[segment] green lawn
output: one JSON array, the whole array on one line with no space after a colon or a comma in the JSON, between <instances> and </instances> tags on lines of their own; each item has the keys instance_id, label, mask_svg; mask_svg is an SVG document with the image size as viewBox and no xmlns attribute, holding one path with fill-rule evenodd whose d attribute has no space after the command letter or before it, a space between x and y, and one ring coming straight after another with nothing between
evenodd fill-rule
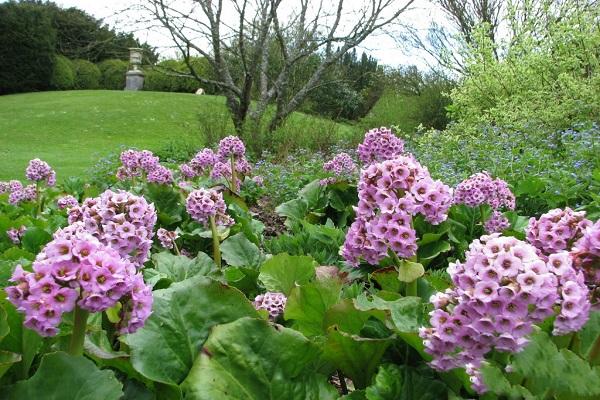
<instances>
[{"instance_id":1,"label":"green lawn","mask_svg":"<svg viewBox=\"0 0 600 400\"><path fill-rule=\"evenodd\" d=\"M201 146L203 142L203 133L210 129L222 134L232 132L232 125L224 105L224 98L219 96L198 96L190 94L149 92L99 91L71 91L34 93L0 96L0 180L15 179L24 179L24 170L29 159L39 157L56 169L59 180L72 175L82 175L102 156L126 146L156 150L175 140L181 140ZM338 133L344 134L351 129L343 125L297 113L292 118L290 134L302 134L302 127L318 125L323 126L333 125Z\"/></svg>"}]
</instances>

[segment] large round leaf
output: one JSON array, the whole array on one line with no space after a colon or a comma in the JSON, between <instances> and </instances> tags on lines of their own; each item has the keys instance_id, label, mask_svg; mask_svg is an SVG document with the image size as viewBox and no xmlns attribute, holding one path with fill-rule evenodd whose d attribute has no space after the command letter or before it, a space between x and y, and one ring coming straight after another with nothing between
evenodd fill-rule
<instances>
[{"instance_id":1,"label":"large round leaf","mask_svg":"<svg viewBox=\"0 0 600 400\"><path fill-rule=\"evenodd\" d=\"M28 380L19 382L11 388L8 398L16 400L29 399L60 400L119 400L123 395L121 383L117 380L112 371L98 369L94 363L82 356L71 356L63 352L47 354L42 360L40 366L34 375Z\"/></svg>"},{"instance_id":2,"label":"large round leaf","mask_svg":"<svg viewBox=\"0 0 600 400\"><path fill-rule=\"evenodd\" d=\"M257 311L240 291L202 276L196 276L187 280L173 284L167 289L154 291L154 300L153 313L147 321L145 326L137 332L123 339L131 348L131 358L134 368L148 379L168 384L179 384L186 377L211 329L215 325L230 322L245 316L258 317Z\"/></svg>"},{"instance_id":3,"label":"large round leaf","mask_svg":"<svg viewBox=\"0 0 600 400\"><path fill-rule=\"evenodd\" d=\"M327 377L316 372L321 353L319 348L295 330L271 325L267 321L250 318L243 318L231 323L215 327L204 347L202 353L182 386L186 399L205 400L324 400L337 398L337 392L327 381Z\"/></svg>"},{"instance_id":4,"label":"large round leaf","mask_svg":"<svg viewBox=\"0 0 600 400\"><path fill-rule=\"evenodd\" d=\"M315 262L313 258L309 256L293 256L286 253L281 253L272 257L263 264L260 268L260 272L259 279L269 291L281 292L288 296L294 287L308 283L315 276Z\"/></svg>"}]
</instances>

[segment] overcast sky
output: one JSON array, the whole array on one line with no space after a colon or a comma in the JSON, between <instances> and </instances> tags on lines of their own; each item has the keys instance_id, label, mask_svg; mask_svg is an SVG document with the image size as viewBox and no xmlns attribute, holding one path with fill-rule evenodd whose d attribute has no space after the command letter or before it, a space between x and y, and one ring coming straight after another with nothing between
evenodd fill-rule
<instances>
[{"instance_id":1,"label":"overcast sky","mask_svg":"<svg viewBox=\"0 0 600 400\"><path fill-rule=\"evenodd\" d=\"M409 55L388 35L380 33L366 39L360 49L366 50L384 64L395 66L409 64L415 64L425 68L427 63L423 58L424 54L413 52ZM104 19L108 24L115 27L119 30L131 31L133 28L119 11L123 10L131 4L132 0L55 0L56 3L64 7L77 7L100 19ZM410 11L400 16L402 22L420 30L424 32L432 20L440 21L444 16L426 0L416 0ZM168 37L156 31L144 30L135 31L135 36L142 41L147 41L150 45L158 46L161 53L166 56L175 56L175 52L168 49L172 44ZM363 0L347 0L347 3L360 2Z\"/></svg>"}]
</instances>

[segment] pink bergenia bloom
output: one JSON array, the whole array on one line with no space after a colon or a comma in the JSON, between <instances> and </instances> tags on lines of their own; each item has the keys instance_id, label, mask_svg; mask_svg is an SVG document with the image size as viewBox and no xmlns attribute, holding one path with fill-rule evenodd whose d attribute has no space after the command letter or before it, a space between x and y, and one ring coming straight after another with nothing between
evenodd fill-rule
<instances>
[{"instance_id":1,"label":"pink bergenia bloom","mask_svg":"<svg viewBox=\"0 0 600 400\"><path fill-rule=\"evenodd\" d=\"M555 315L553 335L562 335L579 330L589 318L590 304L588 299L589 291L584 282L583 274L574 268L567 252L551 256L547 263L538 256L534 247L513 237L503 237L493 233L471 243L464 262L452 263L448 269L454 287L432 296L431 301L435 308L431 313L430 328L420 328L420 337L424 339L425 351L434 357L430 364L433 368L443 371L464 367L471 378L474 389L481 393L487 390L481 379L479 368L486 354L492 350L515 353L521 351L528 342L528 335L532 330L532 325Z\"/></svg>"},{"instance_id":2,"label":"pink bergenia bloom","mask_svg":"<svg viewBox=\"0 0 600 400\"><path fill-rule=\"evenodd\" d=\"M597 286L600 285L600 219L593 224L588 224L581 233L581 236L570 250L571 256L576 267L584 272L586 282L597 290Z\"/></svg>"},{"instance_id":3,"label":"pink bergenia bloom","mask_svg":"<svg viewBox=\"0 0 600 400\"><path fill-rule=\"evenodd\" d=\"M159 163L159 157L155 156L151 151L147 150L139 151L130 149L122 152L120 156L121 165L118 169L116 175L117 179L122 180L130 179L146 175L148 182L169 185L173 183L173 176L170 170Z\"/></svg>"},{"instance_id":4,"label":"pink bergenia bloom","mask_svg":"<svg viewBox=\"0 0 600 400\"><path fill-rule=\"evenodd\" d=\"M502 208L513 210L515 206L515 198L506 182L498 178L493 179L488 172L484 171L475 174L460 183L456 188L454 192L454 203L459 204L464 204L470 207L476 207L485 204L489 205L492 209L496 210Z\"/></svg>"},{"instance_id":5,"label":"pink bergenia bloom","mask_svg":"<svg viewBox=\"0 0 600 400\"><path fill-rule=\"evenodd\" d=\"M494 210L491 215L485 223L484 226L485 231L489 234L494 233L500 233L509 228L510 224L508 220L500 211Z\"/></svg>"},{"instance_id":6,"label":"pink bergenia bloom","mask_svg":"<svg viewBox=\"0 0 600 400\"><path fill-rule=\"evenodd\" d=\"M26 169L26 178L31 181L38 182L45 181L48 186L53 186L56 182L56 177L55 173L49 165L45 162L37 158L29 161L29 163Z\"/></svg>"},{"instance_id":7,"label":"pink bergenia bloom","mask_svg":"<svg viewBox=\"0 0 600 400\"><path fill-rule=\"evenodd\" d=\"M233 157L236 159L240 159L244 157L246 149L244 144L238 137L234 136L228 136L223 138L219 143L217 154L218 157L221 162L228 162L231 157Z\"/></svg>"},{"instance_id":8,"label":"pink bergenia bloom","mask_svg":"<svg viewBox=\"0 0 600 400\"><path fill-rule=\"evenodd\" d=\"M253 303L254 307L258 310L264 309L268 311L270 320L274 320L278 318L277 317L283 314L287 300L286 296L282 293L276 292L266 292L265 294L257 295Z\"/></svg>"},{"instance_id":9,"label":"pink bergenia bloom","mask_svg":"<svg viewBox=\"0 0 600 400\"><path fill-rule=\"evenodd\" d=\"M68 212L70 224L81 221L85 229L105 244L117 250L122 257L134 263L137 267L141 267L147 259L151 247L154 227L157 219L157 215L153 204L148 204L144 197L134 195L122 190L115 192L107 190L98 197L86 199L81 206L70 208ZM64 230L60 230L54 236L61 235Z\"/></svg>"},{"instance_id":10,"label":"pink bergenia bloom","mask_svg":"<svg viewBox=\"0 0 600 400\"><path fill-rule=\"evenodd\" d=\"M585 219L585 211L576 212L568 207L564 209L553 209L542 215L537 220L534 216L530 219L526 232L527 241L539 250L542 254L546 256L560 251L567 250L579 239L583 236L583 233L587 227L591 226L591 221Z\"/></svg>"},{"instance_id":11,"label":"pink bergenia bloom","mask_svg":"<svg viewBox=\"0 0 600 400\"><path fill-rule=\"evenodd\" d=\"M361 255L369 264L376 264L388 255L390 249L399 257L409 258L417 254L416 233L412 227L412 216L421 213L430 224L439 224L445 220L452 201L452 193L450 188L439 181L435 181L430 177L429 172L410 156L400 156L394 159L372 164L361 171L358 192L359 201L355 210L357 218L349 229L342 251L342 255L348 263L357 266Z\"/></svg>"},{"instance_id":12,"label":"pink bergenia bloom","mask_svg":"<svg viewBox=\"0 0 600 400\"><path fill-rule=\"evenodd\" d=\"M74 196L70 195L66 195L62 197L60 197L57 201L57 205L59 209L68 209L73 207L77 207L79 204L77 200Z\"/></svg>"},{"instance_id":13,"label":"pink bergenia bloom","mask_svg":"<svg viewBox=\"0 0 600 400\"><path fill-rule=\"evenodd\" d=\"M174 231L169 231L163 228L161 228L157 230L157 237L159 240L162 246L163 247L167 249L172 249L174 248L174 244L175 240L180 236Z\"/></svg>"},{"instance_id":14,"label":"pink bergenia bloom","mask_svg":"<svg viewBox=\"0 0 600 400\"><path fill-rule=\"evenodd\" d=\"M366 165L376 162L379 162L392 159L403 154L404 150L404 142L393 134L391 130L385 127L371 129L365 135L363 143L359 144L357 150L360 161Z\"/></svg>"},{"instance_id":15,"label":"pink bergenia bloom","mask_svg":"<svg viewBox=\"0 0 600 400\"><path fill-rule=\"evenodd\" d=\"M212 189L207 189L202 188L192 191L188 196L186 202L186 207L187 211L193 219L205 225L208 224L210 218L214 217L216 225L225 226L229 226L234 223L233 219L226 213L226 206L222 194Z\"/></svg>"},{"instance_id":16,"label":"pink bergenia bloom","mask_svg":"<svg viewBox=\"0 0 600 400\"><path fill-rule=\"evenodd\" d=\"M23 236L27 229L25 226L21 226L18 228L11 228L5 232L13 244L18 245L21 243L21 240Z\"/></svg>"},{"instance_id":17,"label":"pink bergenia bloom","mask_svg":"<svg viewBox=\"0 0 600 400\"><path fill-rule=\"evenodd\" d=\"M58 238L48 243L33 263L33 272L26 272L18 265L10 280L15 285L5 288L9 300L25 315L24 325L44 336L55 336L63 313L72 311L77 306L90 312L102 312L120 302L122 306L118 328L121 333L131 333L140 328L151 313L152 303L152 293L150 287L146 286L141 275L132 263L122 258L116 250L102 244L94 237L82 229L67 239Z\"/></svg>"}]
</instances>

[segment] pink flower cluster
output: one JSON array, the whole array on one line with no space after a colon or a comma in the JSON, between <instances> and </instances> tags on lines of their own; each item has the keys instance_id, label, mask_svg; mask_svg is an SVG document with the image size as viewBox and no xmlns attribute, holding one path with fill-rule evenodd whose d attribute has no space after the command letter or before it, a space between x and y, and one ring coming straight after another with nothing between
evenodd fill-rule
<instances>
[{"instance_id":1,"label":"pink flower cluster","mask_svg":"<svg viewBox=\"0 0 600 400\"><path fill-rule=\"evenodd\" d=\"M489 205L492 209L496 210L504 207L510 210L515 209L515 197L508 186L506 182L499 178L493 179L488 172L485 171L475 174L460 183L456 188L454 192L454 204L464 204L470 207L476 207L485 204Z\"/></svg>"},{"instance_id":2,"label":"pink flower cluster","mask_svg":"<svg viewBox=\"0 0 600 400\"><path fill-rule=\"evenodd\" d=\"M207 175L217 160L217 156L210 148L205 148L199 152L187 163L180 165L180 171L182 175L189 179L192 179L198 176L202 176Z\"/></svg>"},{"instance_id":3,"label":"pink flower cluster","mask_svg":"<svg viewBox=\"0 0 600 400\"><path fill-rule=\"evenodd\" d=\"M167 249L172 249L174 248L174 244L175 240L180 236L174 231L169 231L163 228L159 228L157 231L157 237L159 240L162 246Z\"/></svg>"},{"instance_id":4,"label":"pink flower cluster","mask_svg":"<svg viewBox=\"0 0 600 400\"><path fill-rule=\"evenodd\" d=\"M585 229L592 224L585 217L585 212L576 212L567 207L563 210L559 209L553 209L542 215L537 220L534 216L530 219L526 232L527 241L535 247L544 255L549 255L560 251L569 249L575 241L582 237Z\"/></svg>"},{"instance_id":5,"label":"pink flower cluster","mask_svg":"<svg viewBox=\"0 0 600 400\"><path fill-rule=\"evenodd\" d=\"M171 184L173 181L173 176L171 170L159 164L159 157L155 156L151 151L146 150L138 151L130 149L121 153L120 158L122 166L118 168L116 176L120 180L130 179L136 177L146 176L147 181L160 184Z\"/></svg>"},{"instance_id":6,"label":"pink flower cluster","mask_svg":"<svg viewBox=\"0 0 600 400\"><path fill-rule=\"evenodd\" d=\"M489 234L494 233L500 233L509 228L510 224L508 220L500 211L494 210L491 215L485 223L484 226L485 231Z\"/></svg>"},{"instance_id":7,"label":"pink flower cluster","mask_svg":"<svg viewBox=\"0 0 600 400\"><path fill-rule=\"evenodd\" d=\"M229 226L234 223L233 219L226 213L226 206L222 194L212 189L207 189L202 188L192 191L188 196L186 202L186 207L187 211L194 220L206 225L211 217L214 217L216 225L225 226Z\"/></svg>"},{"instance_id":8,"label":"pink flower cluster","mask_svg":"<svg viewBox=\"0 0 600 400\"><path fill-rule=\"evenodd\" d=\"M54 170L45 162L37 158L29 161L29 163L26 169L26 178L31 181L38 182L45 181L48 186L54 186L56 182L56 175Z\"/></svg>"},{"instance_id":9,"label":"pink flower cluster","mask_svg":"<svg viewBox=\"0 0 600 400\"><path fill-rule=\"evenodd\" d=\"M559 309L554 328L554 334L562 335L580 329L588 319L590 307L587 288L584 283L582 274L574 269L568 252L553 254L547 263L539 257L534 247L513 237L504 237L494 234L477 239L471 244L464 263L451 264L448 270L455 287L431 296L431 301L435 308L430 314L432 328L420 328L420 335L424 340L425 350L433 356L432 367L444 371L459 367L466 367L474 387L480 393L486 391L478 369L486 354L493 349L506 352L520 352L528 342L527 335L532 331L532 325L556 314L555 308Z\"/></svg>"},{"instance_id":10,"label":"pink flower cluster","mask_svg":"<svg viewBox=\"0 0 600 400\"><path fill-rule=\"evenodd\" d=\"M256 309L259 310L263 309L268 311L270 320L274 320L278 318L277 317L283 314L287 300L286 296L282 293L276 292L265 292L267 293L256 296L253 304Z\"/></svg>"},{"instance_id":11,"label":"pink flower cluster","mask_svg":"<svg viewBox=\"0 0 600 400\"><path fill-rule=\"evenodd\" d=\"M57 205L59 209L67 209L79 206L79 202L78 201L74 196L70 195L66 195L61 197L57 200Z\"/></svg>"},{"instance_id":12,"label":"pink flower cluster","mask_svg":"<svg viewBox=\"0 0 600 400\"><path fill-rule=\"evenodd\" d=\"M128 192L120 190L116 192L107 190L98 197L86 199L81 206L71 208L68 212L69 216L69 223L81 221L86 230L97 238L103 243L118 251L121 256L140 268L147 259L149 251L152 244L153 231L157 218L156 212L153 204L148 204L144 197L134 195Z\"/></svg>"},{"instance_id":13,"label":"pink flower cluster","mask_svg":"<svg viewBox=\"0 0 600 400\"><path fill-rule=\"evenodd\" d=\"M379 162L392 159L403 154L404 150L404 142L392 133L391 129L384 127L369 130L365 135L364 141L358 145L358 155L361 162L366 165L376 162Z\"/></svg>"},{"instance_id":14,"label":"pink flower cluster","mask_svg":"<svg viewBox=\"0 0 600 400\"><path fill-rule=\"evenodd\" d=\"M348 231L342 251L343 256L351 265L357 265L361 256L371 264L376 264L388 255L389 248L404 259L416 255L416 233L411 225L413 215L422 214L429 223L438 224L445 220L452 201L451 189L440 181L434 181L427 170L411 157L401 156L394 159L372 164L362 170L358 187L359 202L356 208L356 219Z\"/></svg>"},{"instance_id":15,"label":"pink flower cluster","mask_svg":"<svg viewBox=\"0 0 600 400\"><path fill-rule=\"evenodd\" d=\"M18 228L11 228L6 231L6 233L9 238L13 244L18 245L21 243L21 240L23 236L27 229L25 226L21 226Z\"/></svg>"},{"instance_id":16,"label":"pink flower cluster","mask_svg":"<svg viewBox=\"0 0 600 400\"><path fill-rule=\"evenodd\" d=\"M9 197L8 202L13 205L17 205L22 202L29 201L35 201L37 198L37 188L35 184L31 184L24 187L21 182L16 180L11 180L8 184Z\"/></svg>"},{"instance_id":17,"label":"pink flower cluster","mask_svg":"<svg viewBox=\"0 0 600 400\"><path fill-rule=\"evenodd\" d=\"M577 241L571 250L571 254L574 260L575 266L583 271L588 283L595 288L597 294L600 283L600 220L592 224L590 224L583 230L581 238Z\"/></svg>"},{"instance_id":18,"label":"pink flower cluster","mask_svg":"<svg viewBox=\"0 0 600 400\"><path fill-rule=\"evenodd\" d=\"M134 265L120 257L118 252L102 244L94 237L84 232L67 239L57 238L46 245L33 264L33 272L26 272L18 265L10 280L16 285L5 288L10 301L25 315L25 326L36 331L42 336L55 336L58 332L58 327L63 313L72 311L76 305L85 310L92 312L101 312L113 306L119 301L123 304L119 328L121 333L132 333L144 324L151 312L152 304L152 293L150 288L145 285L141 273L137 273Z\"/></svg>"},{"instance_id":19,"label":"pink flower cluster","mask_svg":"<svg viewBox=\"0 0 600 400\"><path fill-rule=\"evenodd\" d=\"M344 152L336 154L333 159L326 162L323 166L324 171L332 173L336 176L334 177L327 178L320 181L320 185L325 186L329 184L337 182L337 178L343 178L347 179L352 177L352 176L357 170L356 166L350 155Z\"/></svg>"}]
</instances>

